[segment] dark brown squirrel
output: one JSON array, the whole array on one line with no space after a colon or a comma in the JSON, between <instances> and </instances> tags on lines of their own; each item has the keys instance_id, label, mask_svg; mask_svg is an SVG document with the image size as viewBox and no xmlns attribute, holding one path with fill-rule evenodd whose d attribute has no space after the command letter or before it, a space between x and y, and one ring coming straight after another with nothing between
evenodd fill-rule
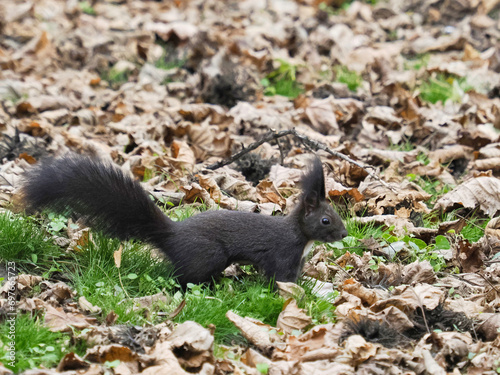
<instances>
[{"instance_id":1,"label":"dark brown squirrel","mask_svg":"<svg viewBox=\"0 0 500 375\"><path fill-rule=\"evenodd\" d=\"M110 162L91 157L70 154L63 157L46 160L27 172L21 191L21 195L28 212L47 209L57 213L70 213L82 218L89 227L121 240L136 239L153 245L162 251L173 264L178 281L183 287L188 283L199 283L210 281L231 264L236 262L255 265L268 277L280 281L296 281L302 268L304 259L311 247L313 241L331 242L340 240L348 235L340 217L325 199L325 185L321 161L315 157L309 170L302 178L302 192L297 205L288 216L267 216L251 213L222 210L204 212L180 222L175 222L168 218L151 199L138 182L125 174Z\"/></svg>"}]
</instances>

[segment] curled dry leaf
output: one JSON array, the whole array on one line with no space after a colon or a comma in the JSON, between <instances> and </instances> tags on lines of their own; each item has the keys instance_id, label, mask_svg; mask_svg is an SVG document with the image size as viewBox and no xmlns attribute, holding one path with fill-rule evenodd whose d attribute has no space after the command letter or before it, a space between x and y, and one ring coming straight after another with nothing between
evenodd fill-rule
<instances>
[{"instance_id":1,"label":"curled dry leaf","mask_svg":"<svg viewBox=\"0 0 500 375\"><path fill-rule=\"evenodd\" d=\"M73 297L75 293L66 283L62 282L58 282L54 284L48 281L42 281L41 286L42 290L45 290L40 294L39 298L45 301L53 303L58 305L67 300Z\"/></svg>"},{"instance_id":2,"label":"curled dry leaf","mask_svg":"<svg viewBox=\"0 0 500 375\"><path fill-rule=\"evenodd\" d=\"M35 286L42 282L43 278L39 276L30 275L26 274L21 274L17 276L17 280L16 290L21 293L27 292L31 290ZM8 283L4 283L0 291L0 295L4 295L7 296L8 289L12 286Z\"/></svg>"},{"instance_id":3,"label":"curled dry leaf","mask_svg":"<svg viewBox=\"0 0 500 375\"><path fill-rule=\"evenodd\" d=\"M234 190L231 193L231 189L235 188L237 189L236 183L248 189L249 194L246 197L256 200L255 188L248 183L232 178L232 187L224 177L217 179L215 175L209 176L199 174L198 177L201 188L202 187L208 192L215 203L222 208L227 209L236 210L256 204L249 202L243 203L232 197L227 196L223 191L232 194L237 194L240 196L245 196L244 192L240 189L239 192Z\"/></svg>"},{"instance_id":4,"label":"curled dry leaf","mask_svg":"<svg viewBox=\"0 0 500 375\"><path fill-rule=\"evenodd\" d=\"M380 300L371 306L371 310L375 312L381 311L393 305L408 314L413 311L422 306L424 306L428 309L433 310L441 303L445 294L441 289L428 284L421 284L414 287L410 286L400 286L395 288L392 296L384 300Z\"/></svg>"},{"instance_id":5,"label":"curled dry leaf","mask_svg":"<svg viewBox=\"0 0 500 375\"><path fill-rule=\"evenodd\" d=\"M198 31L198 27L195 25L188 22L182 21L177 21L173 22L166 23L160 22L147 22L144 26L145 30L155 32L159 37L165 41L167 41L174 36L180 40L183 41L187 40L195 36Z\"/></svg>"},{"instance_id":6,"label":"curled dry leaf","mask_svg":"<svg viewBox=\"0 0 500 375\"><path fill-rule=\"evenodd\" d=\"M462 361L467 360L467 356L469 352L469 347L473 342L470 333L452 332L438 332L434 331L421 341L432 342L434 348L438 351L434 358L438 364L444 367L457 364Z\"/></svg>"},{"instance_id":7,"label":"curled dry leaf","mask_svg":"<svg viewBox=\"0 0 500 375\"><path fill-rule=\"evenodd\" d=\"M197 160L205 160L209 156L214 156L227 157L231 150L232 140L229 133L219 131L219 128L213 125L206 125L205 122L201 124L190 124L187 128L187 133L190 140L192 148Z\"/></svg>"},{"instance_id":8,"label":"curled dry leaf","mask_svg":"<svg viewBox=\"0 0 500 375\"><path fill-rule=\"evenodd\" d=\"M220 168L216 171L204 170L203 175L213 177L217 184L223 191L228 193L232 196L239 200L246 200L255 201L257 200L255 187L248 182L242 174L226 166L222 168Z\"/></svg>"},{"instance_id":9,"label":"curled dry leaf","mask_svg":"<svg viewBox=\"0 0 500 375\"><path fill-rule=\"evenodd\" d=\"M429 211L423 202L431 198L431 195L425 192L419 187L411 182L405 181L400 184L396 184L392 183L388 185L384 185L379 181L374 180L369 182L363 182L358 189L360 193L364 195L367 201L356 203L353 209L357 211L367 210L367 213L373 215L392 214L402 218L409 218L412 212L421 212L426 213Z\"/></svg>"},{"instance_id":10,"label":"curled dry leaf","mask_svg":"<svg viewBox=\"0 0 500 375\"><path fill-rule=\"evenodd\" d=\"M379 297L375 291L376 290L366 288L354 279L347 279L342 286L342 290L347 293L351 294L359 298L365 305L366 303L369 307L378 301Z\"/></svg>"},{"instance_id":11,"label":"curled dry leaf","mask_svg":"<svg viewBox=\"0 0 500 375\"><path fill-rule=\"evenodd\" d=\"M111 339L112 335L112 327L104 326L91 326L78 334L76 337L79 339L84 340L91 347L98 345L108 345L112 343Z\"/></svg>"},{"instance_id":12,"label":"curled dry leaf","mask_svg":"<svg viewBox=\"0 0 500 375\"><path fill-rule=\"evenodd\" d=\"M305 310L298 307L295 299L291 299L286 305L283 311L279 314L277 322L277 327L290 335L294 330L301 330L306 327L312 323L312 318L306 314Z\"/></svg>"},{"instance_id":13,"label":"curled dry leaf","mask_svg":"<svg viewBox=\"0 0 500 375\"><path fill-rule=\"evenodd\" d=\"M86 296L80 296L78 300L78 304L79 306L84 312L94 314L100 314L102 310L101 308L90 303L85 297Z\"/></svg>"},{"instance_id":14,"label":"curled dry leaf","mask_svg":"<svg viewBox=\"0 0 500 375\"><path fill-rule=\"evenodd\" d=\"M193 182L191 185L186 185L180 186L180 190L185 193L185 202L190 203L197 201L199 202L200 200L209 207L215 207L216 205L211 198L209 193L198 184Z\"/></svg>"},{"instance_id":15,"label":"curled dry leaf","mask_svg":"<svg viewBox=\"0 0 500 375\"><path fill-rule=\"evenodd\" d=\"M268 367L271 363L271 360L264 356L258 352L251 348L249 348L244 354L241 358L241 360L244 364L253 368L255 368L258 364L262 364L263 363L268 365Z\"/></svg>"},{"instance_id":16,"label":"curled dry leaf","mask_svg":"<svg viewBox=\"0 0 500 375\"><path fill-rule=\"evenodd\" d=\"M20 302L18 303L17 308L21 311L25 311L31 313L35 311L42 311L45 309L46 303L39 298L35 297L33 298L22 298ZM6 304L7 300L8 299L1 300L0 298L0 301L5 301ZM0 307L3 307L1 303L0 302Z\"/></svg>"},{"instance_id":17,"label":"curled dry leaf","mask_svg":"<svg viewBox=\"0 0 500 375\"><path fill-rule=\"evenodd\" d=\"M265 202L267 203L261 203L256 206L261 214L270 216L273 215L278 212L282 212L282 210L280 206L274 203L270 202Z\"/></svg>"},{"instance_id":18,"label":"curled dry leaf","mask_svg":"<svg viewBox=\"0 0 500 375\"><path fill-rule=\"evenodd\" d=\"M339 338L335 331L333 324L314 326L311 330L299 336L289 336L287 339L287 344L286 349L278 348L273 354L273 360L300 361L315 361L334 358L339 354L338 339Z\"/></svg>"},{"instance_id":19,"label":"curled dry leaf","mask_svg":"<svg viewBox=\"0 0 500 375\"><path fill-rule=\"evenodd\" d=\"M197 323L188 321L178 326L172 333L165 326L158 335L158 339L148 352L148 357L153 359L155 366L148 367L143 373L152 374L165 374L182 375L191 373L208 374L213 373L213 367L210 363L212 360L212 353L213 337L209 331ZM189 372L184 371L185 367Z\"/></svg>"},{"instance_id":20,"label":"curled dry leaf","mask_svg":"<svg viewBox=\"0 0 500 375\"><path fill-rule=\"evenodd\" d=\"M114 344L110 345L97 345L92 348L88 349L84 359L88 361L99 363L112 362L118 360L121 362L136 362L138 358L138 354L134 352L129 348L121 345Z\"/></svg>"},{"instance_id":21,"label":"curled dry leaf","mask_svg":"<svg viewBox=\"0 0 500 375\"><path fill-rule=\"evenodd\" d=\"M457 187L440 198L436 203L434 210L448 211L460 207L474 209L478 207L482 212L490 217L494 217L500 210L500 179L493 177L477 177L464 182Z\"/></svg>"},{"instance_id":22,"label":"curled dry leaf","mask_svg":"<svg viewBox=\"0 0 500 375\"><path fill-rule=\"evenodd\" d=\"M358 335L351 335L345 342L345 352L352 357L353 365L358 365L366 361L375 355L377 351L377 347L373 344L366 341L362 336Z\"/></svg>"},{"instance_id":23,"label":"curled dry leaf","mask_svg":"<svg viewBox=\"0 0 500 375\"><path fill-rule=\"evenodd\" d=\"M67 370L84 370L89 368L90 364L82 359L81 357L76 354L72 352L70 352L63 357L59 363L57 367L57 371L59 372L63 372Z\"/></svg>"},{"instance_id":24,"label":"curled dry leaf","mask_svg":"<svg viewBox=\"0 0 500 375\"><path fill-rule=\"evenodd\" d=\"M271 353L278 344L275 340L275 337L271 338L271 331L276 329L262 323L258 323L248 318L244 318L231 311L228 311L225 316L240 330L244 337L258 348L264 353Z\"/></svg>"},{"instance_id":25,"label":"curled dry leaf","mask_svg":"<svg viewBox=\"0 0 500 375\"><path fill-rule=\"evenodd\" d=\"M493 314L478 327L478 332L485 336L485 340L491 341L495 339L499 336L500 322L500 313L495 313L497 314Z\"/></svg>"},{"instance_id":26,"label":"curled dry leaf","mask_svg":"<svg viewBox=\"0 0 500 375\"><path fill-rule=\"evenodd\" d=\"M488 222L485 229L485 235L492 236L496 237L500 239L500 217L496 217Z\"/></svg>"},{"instance_id":27,"label":"curled dry leaf","mask_svg":"<svg viewBox=\"0 0 500 375\"><path fill-rule=\"evenodd\" d=\"M276 283L278 288L279 295L284 298L286 299L293 298L297 298L299 299L305 296L305 292L303 288L295 283L291 282L281 282L277 281Z\"/></svg>"},{"instance_id":28,"label":"curled dry leaf","mask_svg":"<svg viewBox=\"0 0 500 375\"><path fill-rule=\"evenodd\" d=\"M226 112L221 106L203 103L198 104L188 104L182 105L181 109L176 109L181 116L186 120L195 123L200 123L210 117L212 118L212 123L220 124L222 120L226 118Z\"/></svg>"},{"instance_id":29,"label":"curled dry leaf","mask_svg":"<svg viewBox=\"0 0 500 375\"><path fill-rule=\"evenodd\" d=\"M305 113L312 126L313 129L322 134L328 135L329 134L336 134L339 132L339 128L334 111L334 109L331 102L333 98L328 98L319 100L317 99L311 101L309 105L305 109Z\"/></svg>"},{"instance_id":30,"label":"curled dry leaf","mask_svg":"<svg viewBox=\"0 0 500 375\"><path fill-rule=\"evenodd\" d=\"M65 312L61 307L55 308L47 304L46 307L45 319L45 324L51 331L56 332L72 332L72 327L77 329L82 330L91 326L91 324L96 322L95 319L89 318L79 313Z\"/></svg>"},{"instance_id":31,"label":"curled dry leaf","mask_svg":"<svg viewBox=\"0 0 500 375\"><path fill-rule=\"evenodd\" d=\"M485 257L484 255L483 248L479 242L475 243L470 243L467 239L459 237L455 237L455 241L452 241L452 246L455 257L458 261L462 272L471 273L476 272L481 269Z\"/></svg>"},{"instance_id":32,"label":"curled dry leaf","mask_svg":"<svg viewBox=\"0 0 500 375\"><path fill-rule=\"evenodd\" d=\"M415 285L420 283L424 283L433 284L437 281L437 277L432 266L429 261L423 261L421 262L417 261L404 266L402 273L403 278L402 283L406 284Z\"/></svg>"},{"instance_id":33,"label":"curled dry leaf","mask_svg":"<svg viewBox=\"0 0 500 375\"><path fill-rule=\"evenodd\" d=\"M199 324L191 321L186 321L178 326L167 339L166 342L170 344L171 350L175 353L182 353L178 358L179 362L183 368L194 369L201 367L206 362L210 361L212 357L212 350L214 339L210 331ZM158 357L157 348L152 350L149 354Z\"/></svg>"},{"instance_id":34,"label":"curled dry leaf","mask_svg":"<svg viewBox=\"0 0 500 375\"><path fill-rule=\"evenodd\" d=\"M423 349L421 353L424 361L425 371L430 374L437 375L446 375L447 373L445 369L438 364L428 349Z\"/></svg>"},{"instance_id":35,"label":"curled dry leaf","mask_svg":"<svg viewBox=\"0 0 500 375\"><path fill-rule=\"evenodd\" d=\"M194 153L187 143L183 141L179 141L175 140L177 141L172 142L171 149L171 157L166 159L178 169L187 169L188 171L192 171L195 164L196 160Z\"/></svg>"},{"instance_id":36,"label":"curled dry leaf","mask_svg":"<svg viewBox=\"0 0 500 375\"><path fill-rule=\"evenodd\" d=\"M280 207L284 207L287 201L281 195L276 186L271 180L265 179L260 182L256 187L259 200L260 203L271 203L279 205Z\"/></svg>"},{"instance_id":37,"label":"curled dry leaf","mask_svg":"<svg viewBox=\"0 0 500 375\"><path fill-rule=\"evenodd\" d=\"M442 164L448 163L454 160L461 159L465 159L469 158L473 150L469 147L464 146L460 145L455 145L429 152L428 156L430 160Z\"/></svg>"},{"instance_id":38,"label":"curled dry leaf","mask_svg":"<svg viewBox=\"0 0 500 375\"><path fill-rule=\"evenodd\" d=\"M394 306L391 306L375 314L375 315L381 323L386 322L392 328L393 328L399 332L403 332L415 326L414 325L407 315L402 311L398 308Z\"/></svg>"}]
</instances>

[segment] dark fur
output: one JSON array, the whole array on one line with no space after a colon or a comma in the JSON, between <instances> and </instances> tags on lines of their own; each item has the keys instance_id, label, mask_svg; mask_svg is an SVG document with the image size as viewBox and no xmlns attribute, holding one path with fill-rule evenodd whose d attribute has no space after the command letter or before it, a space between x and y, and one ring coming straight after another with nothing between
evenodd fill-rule
<instances>
[{"instance_id":1,"label":"dark fur","mask_svg":"<svg viewBox=\"0 0 500 375\"><path fill-rule=\"evenodd\" d=\"M95 158L70 155L44 162L27 173L22 192L27 210L49 210L60 213L71 213L84 218L88 226L102 231L106 234L123 240L136 239L153 244L166 254L173 263L181 285L209 281L233 262L239 262L253 264L278 281L295 281L301 269L303 248L311 240L330 242L340 240L348 234L339 216L325 200L324 178L321 162L316 158L307 174L303 177L303 193L296 208L287 217L271 217L256 214L221 210L201 213L181 222L173 222L156 206L139 184L110 163ZM324 217L329 220L329 224L323 222Z\"/></svg>"}]
</instances>

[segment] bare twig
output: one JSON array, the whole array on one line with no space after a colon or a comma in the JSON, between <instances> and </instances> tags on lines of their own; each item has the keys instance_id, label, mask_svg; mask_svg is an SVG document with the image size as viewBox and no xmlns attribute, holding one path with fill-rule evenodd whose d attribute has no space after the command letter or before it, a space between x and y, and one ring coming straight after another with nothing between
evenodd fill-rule
<instances>
[{"instance_id":1,"label":"bare twig","mask_svg":"<svg viewBox=\"0 0 500 375\"><path fill-rule=\"evenodd\" d=\"M228 159L219 161L219 162L213 164L206 167L207 169L214 170L220 168L233 162L239 159L246 154L254 150L260 146L264 143L272 141L285 136L293 134L294 130L288 130L277 132L272 130L258 141L253 143L246 148L243 149L237 153L233 155Z\"/></svg>"},{"instance_id":2,"label":"bare twig","mask_svg":"<svg viewBox=\"0 0 500 375\"><path fill-rule=\"evenodd\" d=\"M387 183L381 180L380 177L370 170L374 167L363 165L347 156L331 149L321 142L314 140L298 132L294 129L278 131L272 130L261 139L258 141L251 144L247 147L225 160L222 160L206 167L207 169L214 170L229 164L240 158L244 155L254 150L264 143L279 139L279 138L291 135L298 139L301 143L315 151L319 150L323 150L331 155L346 161L363 169L373 178L381 182L384 186L388 187Z\"/></svg>"}]
</instances>

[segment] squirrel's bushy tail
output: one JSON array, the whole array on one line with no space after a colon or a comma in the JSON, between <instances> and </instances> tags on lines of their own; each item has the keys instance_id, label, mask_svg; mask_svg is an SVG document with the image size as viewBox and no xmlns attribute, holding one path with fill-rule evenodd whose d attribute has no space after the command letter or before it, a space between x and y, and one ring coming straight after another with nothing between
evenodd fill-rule
<instances>
[{"instance_id":1,"label":"squirrel's bushy tail","mask_svg":"<svg viewBox=\"0 0 500 375\"><path fill-rule=\"evenodd\" d=\"M154 244L160 244L164 240L170 228L173 224L154 203L138 182L125 174L110 162L106 162L90 157L70 154L61 158L46 160L26 173L21 195L28 211L38 211L46 209L61 214L74 214L78 217L82 217L87 225L94 229L100 230L106 234L123 240L136 239Z\"/></svg>"}]
</instances>

